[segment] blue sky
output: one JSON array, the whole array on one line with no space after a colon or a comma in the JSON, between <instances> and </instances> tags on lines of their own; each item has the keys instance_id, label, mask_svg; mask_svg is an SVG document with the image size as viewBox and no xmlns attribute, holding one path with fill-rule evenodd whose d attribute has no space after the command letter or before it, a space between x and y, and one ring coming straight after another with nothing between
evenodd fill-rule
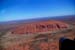
<instances>
[{"instance_id":1,"label":"blue sky","mask_svg":"<svg viewBox=\"0 0 75 50\"><path fill-rule=\"evenodd\" d=\"M69 15L74 15L75 13L74 6L75 2L74 4L75 0L0 0L0 21L6 21L17 20L26 19L39 18L51 16L50 17L56 16Z\"/></svg>"}]
</instances>

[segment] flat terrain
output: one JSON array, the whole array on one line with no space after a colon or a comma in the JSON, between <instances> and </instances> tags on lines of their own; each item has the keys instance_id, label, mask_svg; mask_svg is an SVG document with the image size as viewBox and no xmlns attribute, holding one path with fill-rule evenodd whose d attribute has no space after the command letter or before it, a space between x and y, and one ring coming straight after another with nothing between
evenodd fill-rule
<instances>
[{"instance_id":1,"label":"flat terrain","mask_svg":"<svg viewBox=\"0 0 75 50\"><path fill-rule=\"evenodd\" d=\"M36 19L24 20L14 21L4 22L0 22L0 35L1 41L0 41L2 45L0 45L1 47L0 49L3 50L1 48L6 48L4 50L38 50L36 49L41 50L59 50L59 40L61 37L65 37L71 39L72 41L75 37L75 33L74 28L72 29L67 30L63 31L58 31L50 33L51 32L43 32L46 34L42 34L36 33L40 35L31 36L33 35L27 35L23 34L23 33L18 35L18 33L23 32L24 29L20 29L26 27L23 25L26 25L26 23L38 23L39 24L38 22L51 20L54 21L59 21L59 25L61 21L62 24L62 22L67 24L70 25L75 26L75 15L71 15L69 16L59 16L53 17L49 18L51 17ZM13 30L17 33L13 34L12 33L14 32L10 32ZM43 22L41 23L40 24L41 24L45 25L44 24ZM51 22L49 23L53 23L53 24L55 23ZM45 24L46 26L46 21ZM35 26L34 24L33 26ZM44 26L43 27L44 29Z\"/></svg>"},{"instance_id":2,"label":"flat terrain","mask_svg":"<svg viewBox=\"0 0 75 50\"><path fill-rule=\"evenodd\" d=\"M54 20L61 21L65 22L69 24L75 25L75 15L70 15L68 16L60 16L52 17L40 18L36 19L24 20L11 21L5 22L0 22L0 30L6 29L10 29L16 26L23 25L23 24L33 22L31 23L41 21Z\"/></svg>"}]
</instances>

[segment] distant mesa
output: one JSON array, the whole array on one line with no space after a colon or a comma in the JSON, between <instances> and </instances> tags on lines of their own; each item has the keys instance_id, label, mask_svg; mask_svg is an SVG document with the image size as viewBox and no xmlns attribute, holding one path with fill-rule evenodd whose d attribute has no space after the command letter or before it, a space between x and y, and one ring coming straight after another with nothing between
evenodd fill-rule
<instances>
[{"instance_id":1,"label":"distant mesa","mask_svg":"<svg viewBox=\"0 0 75 50\"><path fill-rule=\"evenodd\" d=\"M14 28L14 29L9 30L13 33L11 34L23 34L36 33L42 32L53 31L64 29L68 28L69 26L70 25L63 22L57 21L53 21L49 20L47 21L41 21L37 22L39 21L36 22L26 23Z\"/></svg>"}]
</instances>

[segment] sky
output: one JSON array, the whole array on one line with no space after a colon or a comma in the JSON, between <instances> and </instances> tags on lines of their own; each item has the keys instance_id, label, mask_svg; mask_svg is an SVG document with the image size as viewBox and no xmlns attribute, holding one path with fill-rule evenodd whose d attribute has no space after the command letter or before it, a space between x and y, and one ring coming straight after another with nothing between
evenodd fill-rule
<instances>
[{"instance_id":1,"label":"sky","mask_svg":"<svg viewBox=\"0 0 75 50\"><path fill-rule=\"evenodd\" d=\"M48 16L51 17L59 16L68 15L75 15L75 9L74 11L75 6L74 8L75 4L74 6L75 2L75 0L0 0L0 22L3 21L9 21L16 20L29 19L37 18L48 17Z\"/></svg>"}]
</instances>

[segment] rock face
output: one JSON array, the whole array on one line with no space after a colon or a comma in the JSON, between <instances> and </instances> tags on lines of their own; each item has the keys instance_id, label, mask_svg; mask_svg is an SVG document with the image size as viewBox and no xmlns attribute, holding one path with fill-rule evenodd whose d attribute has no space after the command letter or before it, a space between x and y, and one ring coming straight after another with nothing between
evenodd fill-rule
<instances>
[{"instance_id":1,"label":"rock face","mask_svg":"<svg viewBox=\"0 0 75 50\"><path fill-rule=\"evenodd\" d=\"M70 25L63 22L55 21L41 21L39 22L29 23L23 24L17 27L15 27L12 29L11 29L7 32L6 33L6 34L1 37L1 46L3 46L4 50L59 50L59 40L61 37L65 37L70 39L74 39L75 36L74 27Z\"/></svg>"},{"instance_id":2,"label":"rock face","mask_svg":"<svg viewBox=\"0 0 75 50\"><path fill-rule=\"evenodd\" d=\"M69 27L69 25L65 23L57 21L39 21L41 22L37 22L24 24L14 28L15 29L11 30L13 34L26 34L29 33L27 34L31 33L33 34L34 33L43 32L52 31L65 29Z\"/></svg>"}]
</instances>

